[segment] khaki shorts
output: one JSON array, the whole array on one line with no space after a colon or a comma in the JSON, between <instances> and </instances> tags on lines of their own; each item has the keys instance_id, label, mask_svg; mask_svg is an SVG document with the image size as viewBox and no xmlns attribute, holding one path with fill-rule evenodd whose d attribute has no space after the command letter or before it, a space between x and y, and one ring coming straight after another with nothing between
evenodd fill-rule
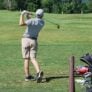
<instances>
[{"instance_id":1,"label":"khaki shorts","mask_svg":"<svg viewBox=\"0 0 92 92\"><path fill-rule=\"evenodd\" d=\"M36 58L37 49L38 45L37 44L37 40L35 40L28 38L22 38L22 54L23 58L29 59Z\"/></svg>"}]
</instances>

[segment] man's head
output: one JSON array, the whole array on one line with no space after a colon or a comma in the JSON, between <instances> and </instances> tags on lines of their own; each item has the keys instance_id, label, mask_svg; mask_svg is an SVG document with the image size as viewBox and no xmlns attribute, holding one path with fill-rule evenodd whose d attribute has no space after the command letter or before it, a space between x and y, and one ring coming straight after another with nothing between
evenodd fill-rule
<instances>
[{"instance_id":1,"label":"man's head","mask_svg":"<svg viewBox=\"0 0 92 92\"><path fill-rule=\"evenodd\" d=\"M41 18L44 16L44 12L43 9L37 9L36 13L36 17Z\"/></svg>"}]
</instances>

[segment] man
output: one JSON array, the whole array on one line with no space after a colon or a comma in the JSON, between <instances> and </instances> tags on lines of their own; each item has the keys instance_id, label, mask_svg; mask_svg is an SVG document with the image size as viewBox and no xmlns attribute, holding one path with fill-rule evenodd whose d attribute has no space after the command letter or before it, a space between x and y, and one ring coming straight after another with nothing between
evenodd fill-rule
<instances>
[{"instance_id":1,"label":"man","mask_svg":"<svg viewBox=\"0 0 92 92\"><path fill-rule=\"evenodd\" d=\"M44 72L40 71L40 68L38 63L36 59L37 47L38 46L37 43L37 39L40 31L43 27L44 26L44 22L42 18L43 18L44 14L44 13L43 9L38 9L36 12L36 17L31 19L30 17L31 13L27 11L23 11L20 16L19 26L20 24L20 26L24 26L26 25L27 27L23 35L22 40L22 53L24 60L24 67L25 77L25 81L29 81L29 80L33 79L33 77L29 72L29 65L30 59L35 69L37 74L36 77L37 83L41 82L42 81L43 73ZM26 19L25 21L25 17L26 15Z\"/></svg>"}]
</instances>

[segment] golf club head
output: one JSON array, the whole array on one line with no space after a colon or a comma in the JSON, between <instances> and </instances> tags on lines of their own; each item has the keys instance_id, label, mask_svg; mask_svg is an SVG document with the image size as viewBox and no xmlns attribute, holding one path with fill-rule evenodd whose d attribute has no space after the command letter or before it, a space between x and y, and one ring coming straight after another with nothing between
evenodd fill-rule
<instances>
[{"instance_id":1,"label":"golf club head","mask_svg":"<svg viewBox=\"0 0 92 92\"><path fill-rule=\"evenodd\" d=\"M57 24L57 29L60 29L60 25Z\"/></svg>"}]
</instances>

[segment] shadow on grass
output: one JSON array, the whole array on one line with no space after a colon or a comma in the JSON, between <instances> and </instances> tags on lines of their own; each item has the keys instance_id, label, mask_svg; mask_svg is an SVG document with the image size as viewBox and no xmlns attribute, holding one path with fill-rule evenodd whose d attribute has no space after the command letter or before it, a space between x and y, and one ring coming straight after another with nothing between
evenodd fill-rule
<instances>
[{"instance_id":1,"label":"shadow on grass","mask_svg":"<svg viewBox=\"0 0 92 92\"><path fill-rule=\"evenodd\" d=\"M46 82L50 82L51 80L55 80L65 78L69 78L69 76L65 75L61 76L52 76L44 78L42 79L44 80L43 83Z\"/></svg>"}]
</instances>

